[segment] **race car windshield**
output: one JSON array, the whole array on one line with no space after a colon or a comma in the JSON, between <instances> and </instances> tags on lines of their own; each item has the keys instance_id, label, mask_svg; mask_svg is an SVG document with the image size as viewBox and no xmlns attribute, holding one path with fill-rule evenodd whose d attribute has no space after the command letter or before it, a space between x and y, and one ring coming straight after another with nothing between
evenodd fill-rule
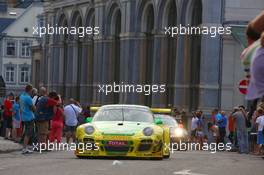
<instances>
[{"instance_id":1,"label":"race car windshield","mask_svg":"<svg viewBox=\"0 0 264 175\"><path fill-rule=\"evenodd\" d=\"M152 113L146 110L134 109L108 109L100 110L96 113L94 117L94 121L125 121L140 122L144 122L153 123L153 117Z\"/></svg>"},{"instance_id":2,"label":"race car windshield","mask_svg":"<svg viewBox=\"0 0 264 175\"><path fill-rule=\"evenodd\" d=\"M177 121L171 117L166 115L154 114L154 117L160 119L164 125L166 125L172 127L177 127L178 125Z\"/></svg>"}]
</instances>

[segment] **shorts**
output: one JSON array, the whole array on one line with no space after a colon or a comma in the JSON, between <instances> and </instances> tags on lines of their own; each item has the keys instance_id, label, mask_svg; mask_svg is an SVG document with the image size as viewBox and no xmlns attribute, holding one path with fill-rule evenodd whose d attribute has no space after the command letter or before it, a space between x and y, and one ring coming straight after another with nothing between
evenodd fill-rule
<instances>
[{"instance_id":1,"label":"shorts","mask_svg":"<svg viewBox=\"0 0 264 175\"><path fill-rule=\"evenodd\" d=\"M191 132L191 136L194 137L196 137L196 130L192 130Z\"/></svg>"},{"instance_id":2,"label":"shorts","mask_svg":"<svg viewBox=\"0 0 264 175\"><path fill-rule=\"evenodd\" d=\"M4 118L4 127L7 128L12 129L12 119L13 121L12 117L8 117Z\"/></svg>"},{"instance_id":3,"label":"shorts","mask_svg":"<svg viewBox=\"0 0 264 175\"><path fill-rule=\"evenodd\" d=\"M69 126L65 125L65 132L67 132L74 133L76 129L76 126Z\"/></svg>"},{"instance_id":4,"label":"shorts","mask_svg":"<svg viewBox=\"0 0 264 175\"><path fill-rule=\"evenodd\" d=\"M24 129L24 135L30 137L33 135L34 122L32 121L25 121L24 123L23 121Z\"/></svg>"},{"instance_id":5,"label":"shorts","mask_svg":"<svg viewBox=\"0 0 264 175\"><path fill-rule=\"evenodd\" d=\"M203 131L197 131L197 137L203 138L204 136L204 135Z\"/></svg>"},{"instance_id":6,"label":"shorts","mask_svg":"<svg viewBox=\"0 0 264 175\"><path fill-rule=\"evenodd\" d=\"M37 121L36 124L37 129L37 133L43 135L48 135L49 133L49 121Z\"/></svg>"},{"instance_id":7,"label":"shorts","mask_svg":"<svg viewBox=\"0 0 264 175\"><path fill-rule=\"evenodd\" d=\"M262 132L263 131L258 131L257 140L257 144L264 144L264 136Z\"/></svg>"},{"instance_id":8,"label":"shorts","mask_svg":"<svg viewBox=\"0 0 264 175\"><path fill-rule=\"evenodd\" d=\"M20 121L15 119L13 119L13 129L17 129L20 128Z\"/></svg>"}]
</instances>

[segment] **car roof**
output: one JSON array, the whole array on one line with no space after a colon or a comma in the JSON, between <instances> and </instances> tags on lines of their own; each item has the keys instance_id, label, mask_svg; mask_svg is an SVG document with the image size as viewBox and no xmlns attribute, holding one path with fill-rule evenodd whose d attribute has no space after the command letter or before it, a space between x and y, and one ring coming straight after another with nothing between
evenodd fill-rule
<instances>
[{"instance_id":1,"label":"car roof","mask_svg":"<svg viewBox=\"0 0 264 175\"><path fill-rule=\"evenodd\" d=\"M136 105L122 104L113 104L109 105L105 105L99 108L102 109L108 109L123 108L136 108L140 109L149 110L150 112L150 108L146 106L140 105Z\"/></svg>"},{"instance_id":2,"label":"car roof","mask_svg":"<svg viewBox=\"0 0 264 175\"><path fill-rule=\"evenodd\" d=\"M165 114L154 114L154 117L169 118L175 119L170 115L166 114Z\"/></svg>"}]
</instances>

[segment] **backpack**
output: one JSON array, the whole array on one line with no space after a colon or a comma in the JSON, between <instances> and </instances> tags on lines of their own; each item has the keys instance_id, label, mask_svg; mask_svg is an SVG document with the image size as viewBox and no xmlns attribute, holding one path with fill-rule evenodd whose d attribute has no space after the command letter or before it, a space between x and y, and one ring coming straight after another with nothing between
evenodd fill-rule
<instances>
[{"instance_id":1,"label":"backpack","mask_svg":"<svg viewBox=\"0 0 264 175\"><path fill-rule=\"evenodd\" d=\"M47 107L48 102L49 98L50 97L42 97L38 102L36 106L36 115L35 113L36 119L37 121L41 121L50 120L52 119L54 115L53 109L52 105L51 107Z\"/></svg>"}]
</instances>

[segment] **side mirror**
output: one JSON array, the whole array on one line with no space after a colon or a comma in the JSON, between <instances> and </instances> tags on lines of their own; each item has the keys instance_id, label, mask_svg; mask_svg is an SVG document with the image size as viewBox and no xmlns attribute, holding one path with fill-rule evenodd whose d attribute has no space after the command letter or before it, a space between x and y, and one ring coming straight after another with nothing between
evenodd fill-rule
<instances>
[{"instance_id":1,"label":"side mirror","mask_svg":"<svg viewBox=\"0 0 264 175\"><path fill-rule=\"evenodd\" d=\"M92 117L87 117L85 120L86 123L91 123L92 121Z\"/></svg>"},{"instance_id":2,"label":"side mirror","mask_svg":"<svg viewBox=\"0 0 264 175\"><path fill-rule=\"evenodd\" d=\"M162 125L163 123L161 119L157 118L155 120L155 124L158 125Z\"/></svg>"}]
</instances>

